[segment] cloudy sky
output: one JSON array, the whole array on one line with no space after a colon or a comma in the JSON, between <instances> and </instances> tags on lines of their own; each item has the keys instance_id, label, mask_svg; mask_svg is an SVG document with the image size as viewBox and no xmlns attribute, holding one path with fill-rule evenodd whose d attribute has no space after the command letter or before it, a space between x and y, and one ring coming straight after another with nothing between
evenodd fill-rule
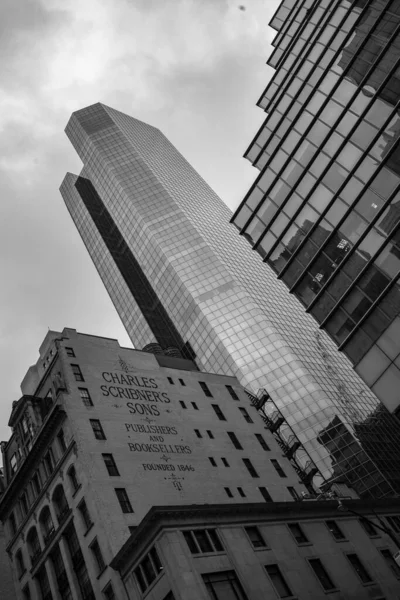
<instances>
[{"instance_id":1,"label":"cloudy sky","mask_svg":"<svg viewBox=\"0 0 400 600\"><path fill-rule=\"evenodd\" d=\"M272 73L265 64L274 32L266 25L280 1L273 0L0 0L0 182L1 195L0 244L1 309L0 360L2 391L0 402L0 440L9 439L7 423L12 401L20 396L19 385L28 367L37 360L39 347L48 329L61 330L65 326L84 332L118 338L121 344L130 345L127 336L74 227L60 196L58 189L66 171L79 172L80 163L63 131L72 111L100 101L160 128L232 209L237 206L257 172L241 157L264 116L255 104Z\"/></svg>"}]
</instances>

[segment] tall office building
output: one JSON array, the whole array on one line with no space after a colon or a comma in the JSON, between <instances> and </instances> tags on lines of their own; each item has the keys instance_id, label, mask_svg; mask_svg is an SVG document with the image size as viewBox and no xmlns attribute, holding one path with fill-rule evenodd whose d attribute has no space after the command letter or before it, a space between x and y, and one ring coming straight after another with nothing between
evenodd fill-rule
<instances>
[{"instance_id":1,"label":"tall office building","mask_svg":"<svg viewBox=\"0 0 400 600\"><path fill-rule=\"evenodd\" d=\"M268 113L266 118L245 155L261 171L232 220L269 265L352 362L356 371L391 412L400 409L400 229L400 125L399 112L400 86L400 4L399 0L341 1L283 0L270 24L277 31L269 64L277 70L257 104Z\"/></svg>"},{"instance_id":2,"label":"tall office building","mask_svg":"<svg viewBox=\"0 0 400 600\"><path fill-rule=\"evenodd\" d=\"M85 166L80 175L67 174L62 184L61 193L97 269L135 346L139 348L155 342L164 348L178 347L185 354L192 354L202 371L234 375L254 393L266 389L254 403L264 411L266 424L277 435L287 455L296 460L304 471L304 481L322 483L345 480L361 495L383 496L400 490L399 434L396 419L382 406L325 333L319 331L312 317L301 310L296 299L288 295L284 284L278 281L229 222L231 213L221 200L159 130L104 105L96 104L73 113L65 131Z\"/></svg>"}]
</instances>

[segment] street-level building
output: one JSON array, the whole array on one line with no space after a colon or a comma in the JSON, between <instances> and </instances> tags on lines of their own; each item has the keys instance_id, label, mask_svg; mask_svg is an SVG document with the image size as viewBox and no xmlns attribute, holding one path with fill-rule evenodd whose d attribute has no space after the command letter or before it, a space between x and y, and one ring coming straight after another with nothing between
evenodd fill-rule
<instances>
[{"instance_id":1,"label":"street-level building","mask_svg":"<svg viewBox=\"0 0 400 600\"><path fill-rule=\"evenodd\" d=\"M400 138L400 120L398 103L400 98L400 2L396 0L317 0L282 0L270 24L276 31L274 49L267 63L276 70L257 104L268 114L245 155L260 172L232 220L266 263L266 272L275 272L354 365L355 370L391 412L400 410Z\"/></svg>"},{"instance_id":2,"label":"street-level building","mask_svg":"<svg viewBox=\"0 0 400 600\"><path fill-rule=\"evenodd\" d=\"M341 474L360 496L383 497L400 491L400 434L397 419L386 410L329 338L276 278L230 223L231 211L158 129L102 104L98 103L73 113L65 131L84 165L80 175L67 174L61 186L61 193L74 222L135 347L157 342L164 349L175 346L187 357L194 358L202 371L232 375L256 394L264 388L270 401L264 409L269 414L279 411L289 426L279 431L287 444L296 435L307 452L295 451L298 466L314 473L314 484L323 486ZM323 435L339 419L334 435L341 431L340 451L333 458ZM374 431L373 441L365 446L365 437L357 433L370 421ZM346 456L356 447L351 462Z\"/></svg>"},{"instance_id":3,"label":"street-level building","mask_svg":"<svg viewBox=\"0 0 400 600\"><path fill-rule=\"evenodd\" d=\"M4 473L4 490L0 498L0 518L5 527L8 553L12 561L18 600L78 600L124 598L123 587L116 572L108 565L151 508L158 505L197 505L287 502L291 504L307 490L262 419L243 388L234 377L200 372L192 361L160 353L160 347L148 348L158 354L120 347L116 340L78 333L71 328L59 332L49 331L40 349L40 359L28 371L21 385L23 396L14 403L9 423L13 432L8 442L2 442Z\"/></svg>"},{"instance_id":4,"label":"street-level building","mask_svg":"<svg viewBox=\"0 0 400 600\"><path fill-rule=\"evenodd\" d=\"M147 515L110 564L121 575L129 600L273 600L281 598L303 600L319 600L327 596L333 600L398 600L400 593L400 568L392 557L398 549L392 538L375 526L381 524L385 528L395 526L400 534L400 520L398 503L392 499L372 503L357 500L346 503L355 514L338 512L338 502L328 501L266 504L240 504L234 505L155 507Z\"/></svg>"}]
</instances>

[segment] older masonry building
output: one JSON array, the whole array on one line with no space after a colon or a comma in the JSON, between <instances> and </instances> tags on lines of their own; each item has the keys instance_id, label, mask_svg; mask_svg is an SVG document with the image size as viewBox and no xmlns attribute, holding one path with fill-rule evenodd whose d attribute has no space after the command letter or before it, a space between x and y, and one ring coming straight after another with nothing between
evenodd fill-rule
<instances>
[{"instance_id":1,"label":"older masonry building","mask_svg":"<svg viewBox=\"0 0 400 600\"><path fill-rule=\"evenodd\" d=\"M39 361L29 369L21 385L23 396L13 407L9 423L13 432L9 441L2 443L4 471L4 491L0 498L0 519L4 524L18 598L26 600L122 598L124 593L118 574L108 565L150 509L158 505L200 505L272 502L292 502L306 489L258 413L250 404L248 396L235 378L199 372L193 362L185 359L122 348L116 340L81 334L72 329L64 329L62 333L49 331L41 347Z\"/></svg>"}]
</instances>

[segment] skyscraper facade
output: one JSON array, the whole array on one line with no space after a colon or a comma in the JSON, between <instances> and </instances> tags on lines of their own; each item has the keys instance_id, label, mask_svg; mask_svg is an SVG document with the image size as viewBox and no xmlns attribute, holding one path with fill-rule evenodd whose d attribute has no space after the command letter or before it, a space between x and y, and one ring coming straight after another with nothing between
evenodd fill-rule
<instances>
[{"instance_id":1,"label":"skyscraper facade","mask_svg":"<svg viewBox=\"0 0 400 600\"><path fill-rule=\"evenodd\" d=\"M221 200L159 130L102 104L96 104L73 113L65 131L85 166L80 175L67 174L61 186L62 196L134 345L139 348L156 341L163 348L177 347L184 353L194 357L201 370L234 375L255 394L266 388L254 402L266 413L266 426L280 435L284 448L318 484L344 479L362 495L384 496L400 489L399 437L396 419L386 410L352 369L346 357L336 351L336 347L325 333L319 331L312 317L301 310L296 299L288 295L285 287L251 250L248 244L229 223L232 214Z\"/></svg>"},{"instance_id":2,"label":"skyscraper facade","mask_svg":"<svg viewBox=\"0 0 400 600\"><path fill-rule=\"evenodd\" d=\"M352 362L356 371L391 412L400 409L400 229L400 127L399 110L400 88L400 4L398 0L340 1L283 0L270 24L277 32L269 64L277 70L257 103L268 114L245 156L261 171L232 220L266 263L272 268Z\"/></svg>"}]
</instances>

